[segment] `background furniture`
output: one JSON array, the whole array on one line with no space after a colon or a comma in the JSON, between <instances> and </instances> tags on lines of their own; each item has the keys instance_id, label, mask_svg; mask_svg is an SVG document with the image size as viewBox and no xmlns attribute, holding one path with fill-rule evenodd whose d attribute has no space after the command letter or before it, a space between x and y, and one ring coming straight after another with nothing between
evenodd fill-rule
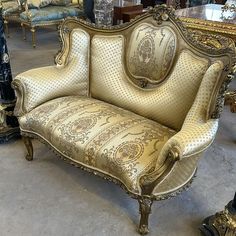
<instances>
[{"instance_id":1,"label":"background furniture","mask_svg":"<svg viewBox=\"0 0 236 236\"><path fill-rule=\"evenodd\" d=\"M113 24L113 0L94 0L94 6L93 10L95 19L95 24L98 26L112 26Z\"/></svg>"},{"instance_id":2,"label":"background furniture","mask_svg":"<svg viewBox=\"0 0 236 236\"><path fill-rule=\"evenodd\" d=\"M25 11L20 14L20 19L23 32L23 37L25 41L26 39L26 31L25 27L29 27L32 34L32 46L36 48L36 28L46 26L53 25L57 26L58 25L64 20L68 17L75 17L82 18L84 17L84 13L82 9L66 3L66 0L64 0L65 4L58 5L54 5L50 4L50 0L48 5L38 8L37 9L34 5L33 8L30 4L26 3Z\"/></svg>"},{"instance_id":3,"label":"background furniture","mask_svg":"<svg viewBox=\"0 0 236 236\"><path fill-rule=\"evenodd\" d=\"M199 30L203 32L212 33L218 35L223 35L233 39L236 46L236 12L230 12L230 11L222 13L222 5L216 4L208 4L206 5L199 6L183 9L178 9L176 12L177 16L180 17L181 21L190 29L195 30ZM230 105L231 112L236 112L236 91L229 91L226 96L225 101L226 105Z\"/></svg>"},{"instance_id":4,"label":"background furniture","mask_svg":"<svg viewBox=\"0 0 236 236\"><path fill-rule=\"evenodd\" d=\"M116 0L114 3L114 12L113 23L115 24L119 24L124 22L123 15L123 13L132 11L143 10L143 5L138 2L133 2L120 0Z\"/></svg>"},{"instance_id":5,"label":"background furniture","mask_svg":"<svg viewBox=\"0 0 236 236\"><path fill-rule=\"evenodd\" d=\"M236 234L236 192L234 198L234 199L228 203L223 211L219 212L218 212L214 215L206 218L200 228L200 230L204 236L235 236Z\"/></svg>"},{"instance_id":6,"label":"background furniture","mask_svg":"<svg viewBox=\"0 0 236 236\"><path fill-rule=\"evenodd\" d=\"M3 29L3 20L1 12L2 12L2 8L0 8L0 143L6 142L13 138L20 136L19 132L18 123L16 117L13 116L13 111L15 104L15 95L14 91L11 87L12 76L11 71L7 46Z\"/></svg>"},{"instance_id":7,"label":"background furniture","mask_svg":"<svg viewBox=\"0 0 236 236\"><path fill-rule=\"evenodd\" d=\"M24 8L23 4L24 5L25 0L3 0L1 1L2 7L2 14L4 21L5 30L5 34L9 37L9 30L8 23L11 21L15 22L19 22L20 24L20 14L23 10Z\"/></svg>"},{"instance_id":8,"label":"background furniture","mask_svg":"<svg viewBox=\"0 0 236 236\"><path fill-rule=\"evenodd\" d=\"M216 4L206 4L208 5L203 5L189 8L181 9L176 10L176 14L186 26L190 29L199 30L210 33L223 35L232 38L236 43L236 12L226 12L222 14L222 5Z\"/></svg>"},{"instance_id":9,"label":"background furniture","mask_svg":"<svg viewBox=\"0 0 236 236\"><path fill-rule=\"evenodd\" d=\"M146 9L139 9L141 10L132 11L124 12L123 15L122 19L123 17L123 22L126 23L124 22L129 22L136 17L140 15L142 15L148 12L148 10Z\"/></svg>"}]
</instances>

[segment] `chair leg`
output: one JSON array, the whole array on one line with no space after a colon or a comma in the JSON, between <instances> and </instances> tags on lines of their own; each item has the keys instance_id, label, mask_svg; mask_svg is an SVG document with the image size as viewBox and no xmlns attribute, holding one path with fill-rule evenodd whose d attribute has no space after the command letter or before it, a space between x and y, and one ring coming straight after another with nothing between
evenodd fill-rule
<instances>
[{"instance_id":1,"label":"chair leg","mask_svg":"<svg viewBox=\"0 0 236 236\"><path fill-rule=\"evenodd\" d=\"M9 38L10 37L9 33L9 29L8 22L6 19L4 19L5 31L7 37Z\"/></svg>"},{"instance_id":2,"label":"chair leg","mask_svg":"<svg viewBox=\"0 0 236 236\"><path fill-rule=\"evenodd\" d=\"M25 27L23 23L21 23L22 30L23 36L23 40L26 40L26 31Z\"/></svg>"},{"instance_id":3,"label":"chair leg","mask_svg":"<svg viewBox=\"0 0 236 236\"><path fill-rule=\"evenodd\" d=\"M31 28L32 36L32 45L34 49L36 46L36 38L35 33L36 31L34 27Z\"/></svg>"},{"instance_id":4,"label":"chair leg","mask_svg":"<svg viewBox=\"0 0 236 236\"><path fill-rule=\"evenodd\" d=\"M33 160L33 147L31 138L27 137L25 137L23 136L22 138L27 150L27 152L26 157L25 155L26 160L31 161Z\"/></svg>"},{"instance_id":5,"label":"chair leg","mask_svg":"<svg viewBox=\"0 0 236 236\"><path fill-rule=\"evenodd\" d=\"M145 197L138 199L139 203L139 211L141 215L140 219L140 223L139 226L138 231L141 235L145 235L149 233L148 224L148 222L149 216L151 212L151 207L153 202L154 201L148 198L143 198Z\"/></svg>"}]
</instances>

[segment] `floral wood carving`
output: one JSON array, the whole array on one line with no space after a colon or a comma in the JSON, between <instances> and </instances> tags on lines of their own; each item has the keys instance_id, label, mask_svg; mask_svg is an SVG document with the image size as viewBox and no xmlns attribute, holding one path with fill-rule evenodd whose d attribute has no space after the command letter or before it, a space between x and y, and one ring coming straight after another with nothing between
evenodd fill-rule
<instances>
[{"instance_id":1,"label":"floral wood carving","mask_svg":"<svg viewBox=\"0 0 236 236\"><path fill-rule=\"evenodd\" d=\"M224 81L223 82L219 90L219 92L216 101L215 109L212 114L210 118L217 119L220 117L221 113L223 110L224 104L224 100L226 92L229 86L229 84L234 78L236 74L236 64L234 64L234 65L231 70L231 71ZM228 69L227 67L226 70Z\"/></svg>"},{"instance_id":2,"label":"floral wood carving","mask_svg":"<svg viewBox=\"0 0 236 236\"><path fill-rule=\"evenodd\" d=\"M153 17L156 21L158 25L162 24L163 21L169 21L169 20L179 28L183 34L183 35L188 42L189 42L195 47L199 48L199 49L209 53L217 54L222 53L228 53L226 52L234 53L235 49L234 48L234 43L232 39L229 39L220 35L215 35L203 33L199 31L195 31L187 29L186 27L179 18L175 15L175 11L173 7L164 4L162 5L157 5L153 8L149 8L149 14L153 15Z\"/></svg>"}]
</instances>

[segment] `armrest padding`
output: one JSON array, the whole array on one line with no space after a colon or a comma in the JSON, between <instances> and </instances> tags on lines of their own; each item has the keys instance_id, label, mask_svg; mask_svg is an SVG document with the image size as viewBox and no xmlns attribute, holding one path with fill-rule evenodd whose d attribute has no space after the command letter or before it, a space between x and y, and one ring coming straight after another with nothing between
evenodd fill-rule
<instances>
[{"instance_id":1,"label":"armrest padding","mask_svg":"<svg viewBox=\"0 0 236 236\"><path fill-rule=\"evenodd\" d=\"M54 66L44 67L30 70L18 75L13 82L13 86L16 90L17 96L17 102L16 106L15 113L18 116L28 112L39 105L47 101L58 97L72 95L79 95L83 96L88 94L89 68L89 38L87 34L80 30L75 30L72 34L72 46L70 51L68 63L64 67Z\"/></svg>"},{"instance_id":2,"label":"armrest padding","mask_svg":"<svg viewBox=\"0 0 236 236\"><path fill-rule=\"evenodd\" d=\"M86 71L81 68L79 63L73 60L70 64L63 68L59 68L55 66L45 67L30 70L19 75L14 80L13 84L17 84L21 88L17 94L17 103L21 103L23 107L19 108L25 112L23 113L30 111L37 106L45 102L54 98L63 96L72 95L87 95L88 91L87 75ZM19 114L20 111L16 111L16 115Z\"/></svg>"},{"instance_id":3,"label":"armrest padding","mask_svg":"<svg viewBox=\"0 0 236 236\"><path fill-rule=\"evenodd\" d=\"M193 155L200 153L205 150L205 148L211 144L215 137L218 127L218 119L212 119L206 120L209 102L216 83L219 79L223 68L223 64L221 61L217 61L209 67L207 71L204 76L198 92L193 105L187 115L183 125L180 131L170 139L168 141L163 148L158 159L157 164L157 168L164 162L170 150L173 148L178 151L180 159Z\"/></svg>"}]
</instances>

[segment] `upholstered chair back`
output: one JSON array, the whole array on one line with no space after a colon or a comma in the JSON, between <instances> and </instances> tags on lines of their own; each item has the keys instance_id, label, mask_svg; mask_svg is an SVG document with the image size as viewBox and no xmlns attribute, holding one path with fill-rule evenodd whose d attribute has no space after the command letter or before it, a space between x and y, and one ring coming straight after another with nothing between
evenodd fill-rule
<instances>
[{"instance_id":1,"label":"upholstered chair back","mask_svg":"<svg viewBox=\"0 0 236 236\"><path fill-rule=\"evenodd\" d=\"M219 41L215 38L208 42L204 42L204 39L192 33L187 32L176 17L170 13L170 17L164 12L156 16L154 8L152 14L144 15L134 22L112 30L106 29L97 29L82 23L76 29L73 20L65 26L68 32L67 36L62 35L64 42L64 50L58 55L56 60L58 65L75 62L84 72L84 81L80 82L86 84L87 78L89 82L88 94L92 97L99 99L134 112L135 113L158 122L176 130L180 130L187 115L195 100L201 84L204 78L207 89L212 88L211 95L201 99L204 104L203 114L207 120L213 115L220 86L226 75L225 64L230 68L230 59L225 52L224 43ZM70 50L66 51L67 44L72 45ZM204 87L199 94L204 95ZM223 55L218 54L220 49Z\"/></svg>"}]
</instances>

